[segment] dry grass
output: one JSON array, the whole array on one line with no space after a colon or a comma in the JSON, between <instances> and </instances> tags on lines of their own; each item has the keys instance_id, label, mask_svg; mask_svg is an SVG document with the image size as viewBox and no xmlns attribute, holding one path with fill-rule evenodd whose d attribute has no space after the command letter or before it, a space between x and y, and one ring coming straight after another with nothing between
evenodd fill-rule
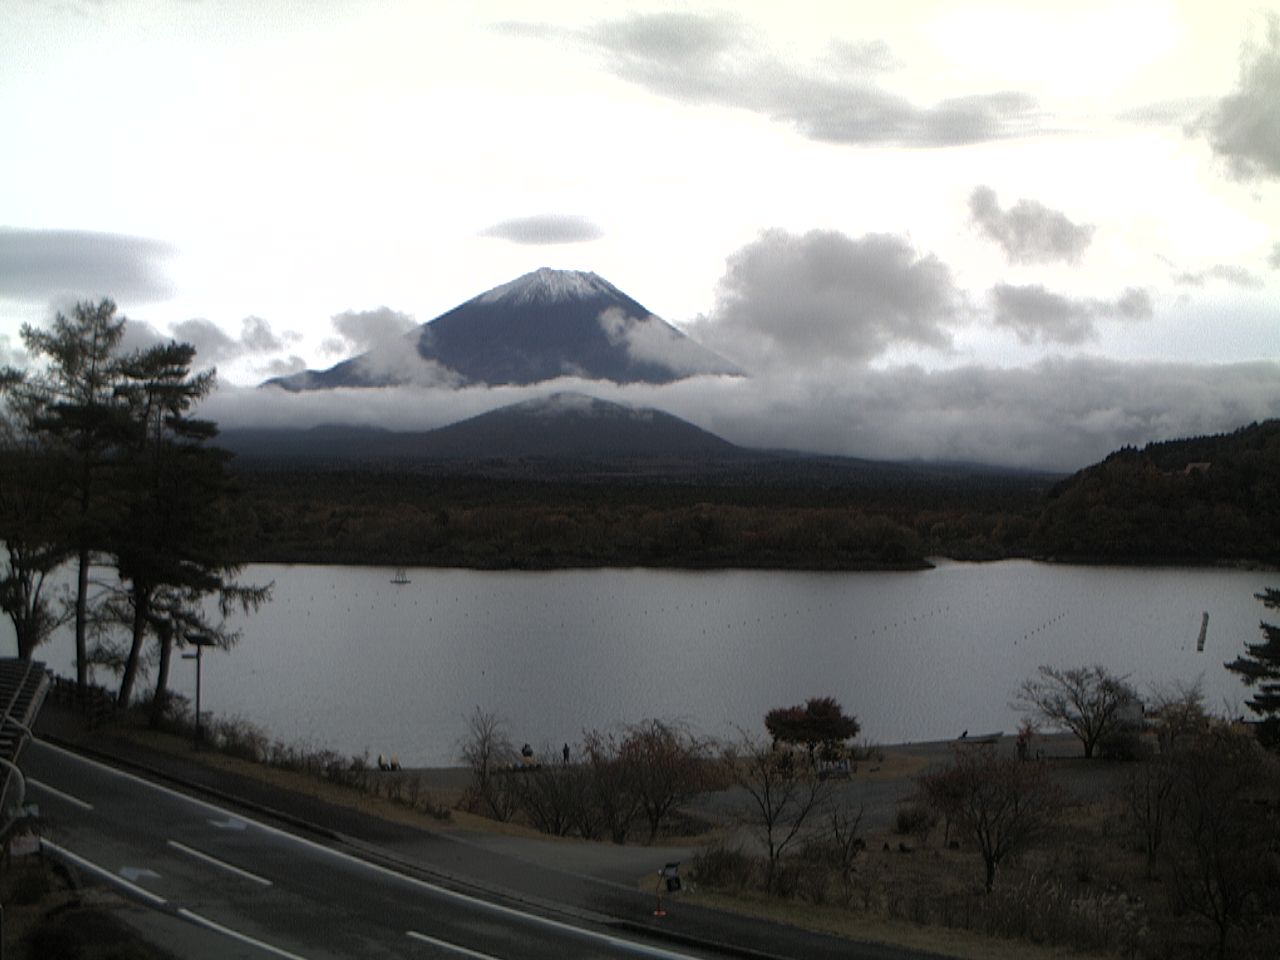
<instances>
[{"instance_id":1,"label":"dry grass","mask_svg":"<svg viewBox=\"0 0 1280 960\"><path fill-rule=\"evenodd\" d=\"M833 934L855 940L906 948L961 960L1102 960L1109 955L981 936L967 931L920 925L864 912L775 899L760 893L740 891L733 894L699 889L696 894L697 903L732 912L778 921L821 933ZM652 890L651 877L639 883L639 889Z\"/></svg>"},{"instance_id":2,"label":"dry grass","mask_svg":"<svg viewBox=\"0 0 1280 960\"><path fill-rule=\"evenodd\" d=\"M1087 798L1071 807L1056 837L1001 870L994 895L982 895L982 861L972 848L950 849L944 844L941 824L926 837L911 836L912 853L899 852L900 837L888 827L868 835L851 884L843 887L837 878L816 884L808 865L793 861L784 895L766 896L750 880L713 889L701 884L694 895L698 903L863 941L894 945L967 960L1094 960L1135 950L1142 956L1159 956L1158 941L1169 934L1144 906L1164 903L1168 895L1161 881L1146 878L1144 857L1134 848L1111 790L1111 773L1096 764L1065 762L1055 770L1065 788ZM447 824L386 795L298 770L282 769L212 751L192 751L189 739L125 722L105 735L127 737L150 749L168 752L222 770L398 823L431 830L480 832L565 844L584 844L588 841L550 837L518 823L501 823L457 809L467 787L466 770L366 771L374 783L418 782L418 796L430 796L433 804L452 807ZM905 791L930 760L916 752L887 752L875 761L861 763L853 778L902 782ZM636 878L637 890L653 892L653 876L646 870ZM733 841L719 828L693 842Z\"/></svg>"}]
</instances>

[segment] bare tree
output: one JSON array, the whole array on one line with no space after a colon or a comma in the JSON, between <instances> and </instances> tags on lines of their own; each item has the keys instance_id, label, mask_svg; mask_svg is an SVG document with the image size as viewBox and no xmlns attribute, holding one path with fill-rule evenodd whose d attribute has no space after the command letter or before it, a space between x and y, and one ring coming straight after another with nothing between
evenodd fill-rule
<instances>
[{"instance_id":1,"label":"bare tree","mask_svg":"<svg viewBox=\"0 0 1280 960\"><path fill-rule=\"evenodd\" d=\"M998 756L993 750L958 751L953 766L924 776L918 781L923 796L976 842L985 866L985 887L989 892L993 887L999 866L1049 832L1061 812L1063 799L1060 788L1052 782L1044 765L1022 763L1011 757Z\"/></svg>"},{"instance_id":2,"label":"bare tree","mask_svg":"<svg viewBox=\"0 0 1280 960\"><path fill-rule=\"evenodd\" d=\"M756 831L765 846L767 852L765 883L767 889L773 889L778 863L785 850L804 833L812 818L822 810L829 789L827 780L820 778L805 754L789 747L779 746L743 734L738 743L726 749L725 763L733 782L747 793L750 799L750 813L747 818L748 825Z\"/></svg>"},{"instance_id":3,"label":"bare tree","mask_svg":"<svg viewBox=\"0 0 1280 960\"><path fill-rule=\"evenodd\" d=\"M1052 726L1068 730L1082 742L1085 758L1092 758L1096 746L1134 722L1141 703L1136 692L1127 682L1127 678L1114 675L1101 665L1064 669L1042 666L1038 669L1038 677L1024 681L1016 694L1015 703L1022 709L1039 716Z\"/></svg>"},{"instance_id":4,"label":"bare tree","mask_svg":"<svg viewBox=\"0 0 1280 960\"><path fill-rule=\"evenodd\" d=\"M1146 713L1155 730L1161 753L1168 753L1189 737L1202 733L1207 730L1209 723L1203 688L1203 677L1198 677L1194 682L1176 680L1168 684L1152 687L1150 695L1151 708Z\"/></svg>"},{"instance_id":5,"label":"bare tree","mask_svg":"<svg viewBox=\"0 0 1280 960\"><path fill-rule=\"evenodd\" d=\"M525 771L514 771L501 775L510 777L511 791L521 811L535 829L556 836L567 836L579 819L579 781L571 769L553 764L535 766Z\"/></svg>"},{"instance_id":6,"label":"bare tree","mask_svg":"<svg viewBox=\"0 0 1280 960\"><path fill-rule=\"evenodd\" d=\"M586 759L587 775L585 779L586 798L581 814L584 825L606 832L614 843L625 843L635 820L640 815L641 803L630 767L621 760L621 748L615 736L595 731L585 734L582 752ZM580 831L586 837L589 833L580 826Z\"/></svg>"},{"instance_id":7,"label":"bare tree","mask_svg":"<svg viewBox=\"0 0 1280 960\"><path fill-rule=\"evenodd\" d=\"M1271 882L1273 851L1280 837L1274 818L1267 811L1280 797L1276 761L1263 751L1253 738L1220 729L1202 737L1176 754L1175 773L1179 809L1167 848L1176 902L1209 921L1216 929L1218 957L1226 957L1229 935L1253 912L1264 913L1268 908L1260 902Z\"/></svg>"},{"instance_id":8,"label":"bare tree","mask_svg":"<svg viewBox=\"0 0 1280 960\"><path fill-rule=\"evenodd\" d=\"M516 751L508 735L506 721L493 712L483 710L477 705L466 719L467 732L459 743L459 753L462 760L472 772L472 799L491 816L501 821L509 820L514 811L508 791L504 789L499 776L501 771L510 770L516 756Z\"/></svg>"},{"instance_id":9,"label":"bare tree","mask_svg":"<svg viewBox=\"0 0 1280 960\"><path fill-rule=\"evenodd\" d=\"M860 828L864 813L864 807L860 805L855 809L847 802L832 808L829 812L829 838L835 866L840 877L841 887L847 899L851 894L856 860L858 855L865 847L865 843L860 832Z\"/></svg>"},{"instance_id":10,"label":"bare tree","mask_svg":"<svg viewBox=\"0 0 1280 960\"><path fill-rule=\"evenodd\" d=\"M1121 797L1146 856L1146 872L1149 879L1153 877L1157 855L1168 833L1177 809L1178 795L1176 791L1175 768L1170 758L1163 754L1159 757L1144 761L1131 771L1122 789Z\"/></svg>"},{"instance_id":11,"label":"bare tree","mask_svg":"<svg viewBox=\"0 0 1280 960\"><path fill-rule=\"evenodd\" d=\"M649 827L648 843L654 841L663 822L678 805L689 800L702 789L705 780L706 748L687 728L652 718L628 727L620 747L619 759L627 769L627 775Z\"/></svg>"}]
</instances>

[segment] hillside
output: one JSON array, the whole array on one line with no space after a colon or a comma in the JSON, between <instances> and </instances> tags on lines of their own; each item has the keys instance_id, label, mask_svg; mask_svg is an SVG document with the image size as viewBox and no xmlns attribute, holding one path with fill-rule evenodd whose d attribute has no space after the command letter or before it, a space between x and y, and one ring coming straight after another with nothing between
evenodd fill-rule
<instances>
[{"instance_id":1,"label":"hillside","mask_svg":"<svg viewBox=\"0 0 1280 960\"><path fill-rule=\"evenodd\" d=\"M719 437L661 410L626 406L577 393L563 392L502 407L431 431L401 432L372 427L323 426L304 430L270 429L234 429L222 433L220 444L245 461L304 459L310 461L410 463L435 460L474 461L525 459L569 461L594 461L624 458L718 459L739 457L746 452Z\"/></svg>"},{"instance_id":2,"label":"hillside","mask_svg":"<svg viewBox=\"0 0 1280 960\"><path fill-rule=\"evenodd\" d=\"M1280 420L1271 420L1222 435L1150 444L1143 449L1125 448L1060 483L1050 491L1030 539L1035 552L1057 559L1075 561L1156 562L1206 562L1236 560L1272 564L1280 562Z\"/></svg>"}]
</instances>

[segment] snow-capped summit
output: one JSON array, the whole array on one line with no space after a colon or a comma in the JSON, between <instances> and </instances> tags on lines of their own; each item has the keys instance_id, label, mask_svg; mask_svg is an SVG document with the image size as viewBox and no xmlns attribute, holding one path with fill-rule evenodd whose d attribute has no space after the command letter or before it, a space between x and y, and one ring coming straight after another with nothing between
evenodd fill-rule
<instances>
[{"instance_id":1,"label":"snow-capped summit","mask_svg":"<svg viewBox=\"0 0 1280 960\"><path fill-rule=\"evenodd\" d=\"M406 334L406 344L363 354L323 371L306 371L266 382L294 391L340 387L375 387L417 382L438 385L527 385L566 376L623 383L666 383L701 374L741 375L741 370L651 313L647 309L595 273L540 269L487 291Z\"/></svg>"},{"instance_id":2,"label":"snow-capped summit","mask_svg":"<svg viewBox=\"0 0 1280 960\"><path fill-rule=\"evenodd\" d=\"M548 303L601 296L614 297L626 297L617 288L593 272L559 270L543 267L490 290L474 299L486 303L506 302L515 305L534 303Z\"/></svg>"}]
</instances>

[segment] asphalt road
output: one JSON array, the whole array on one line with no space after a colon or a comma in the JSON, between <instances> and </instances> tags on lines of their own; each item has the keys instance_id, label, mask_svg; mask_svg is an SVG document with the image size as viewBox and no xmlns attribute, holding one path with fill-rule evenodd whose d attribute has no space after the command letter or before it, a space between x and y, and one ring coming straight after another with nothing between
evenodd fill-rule
<instances>
[{"instance_id":1,"label":"asphalt road","mask_svg":"<svg viewBox=\"0 0 1280 960\"><path fill-rule=\"evenodd\" d=\"M136 902L183 921L193 938L223 937L225 956L302 958L397 957L558 960L570 957L638 957L670 960L714 954L626 939L601 926L583 925L486 900L405 875L84 758L38 740L24 753L29 802L38 802L49 851L114 884Z\"/></svg>"}]
</instances>

